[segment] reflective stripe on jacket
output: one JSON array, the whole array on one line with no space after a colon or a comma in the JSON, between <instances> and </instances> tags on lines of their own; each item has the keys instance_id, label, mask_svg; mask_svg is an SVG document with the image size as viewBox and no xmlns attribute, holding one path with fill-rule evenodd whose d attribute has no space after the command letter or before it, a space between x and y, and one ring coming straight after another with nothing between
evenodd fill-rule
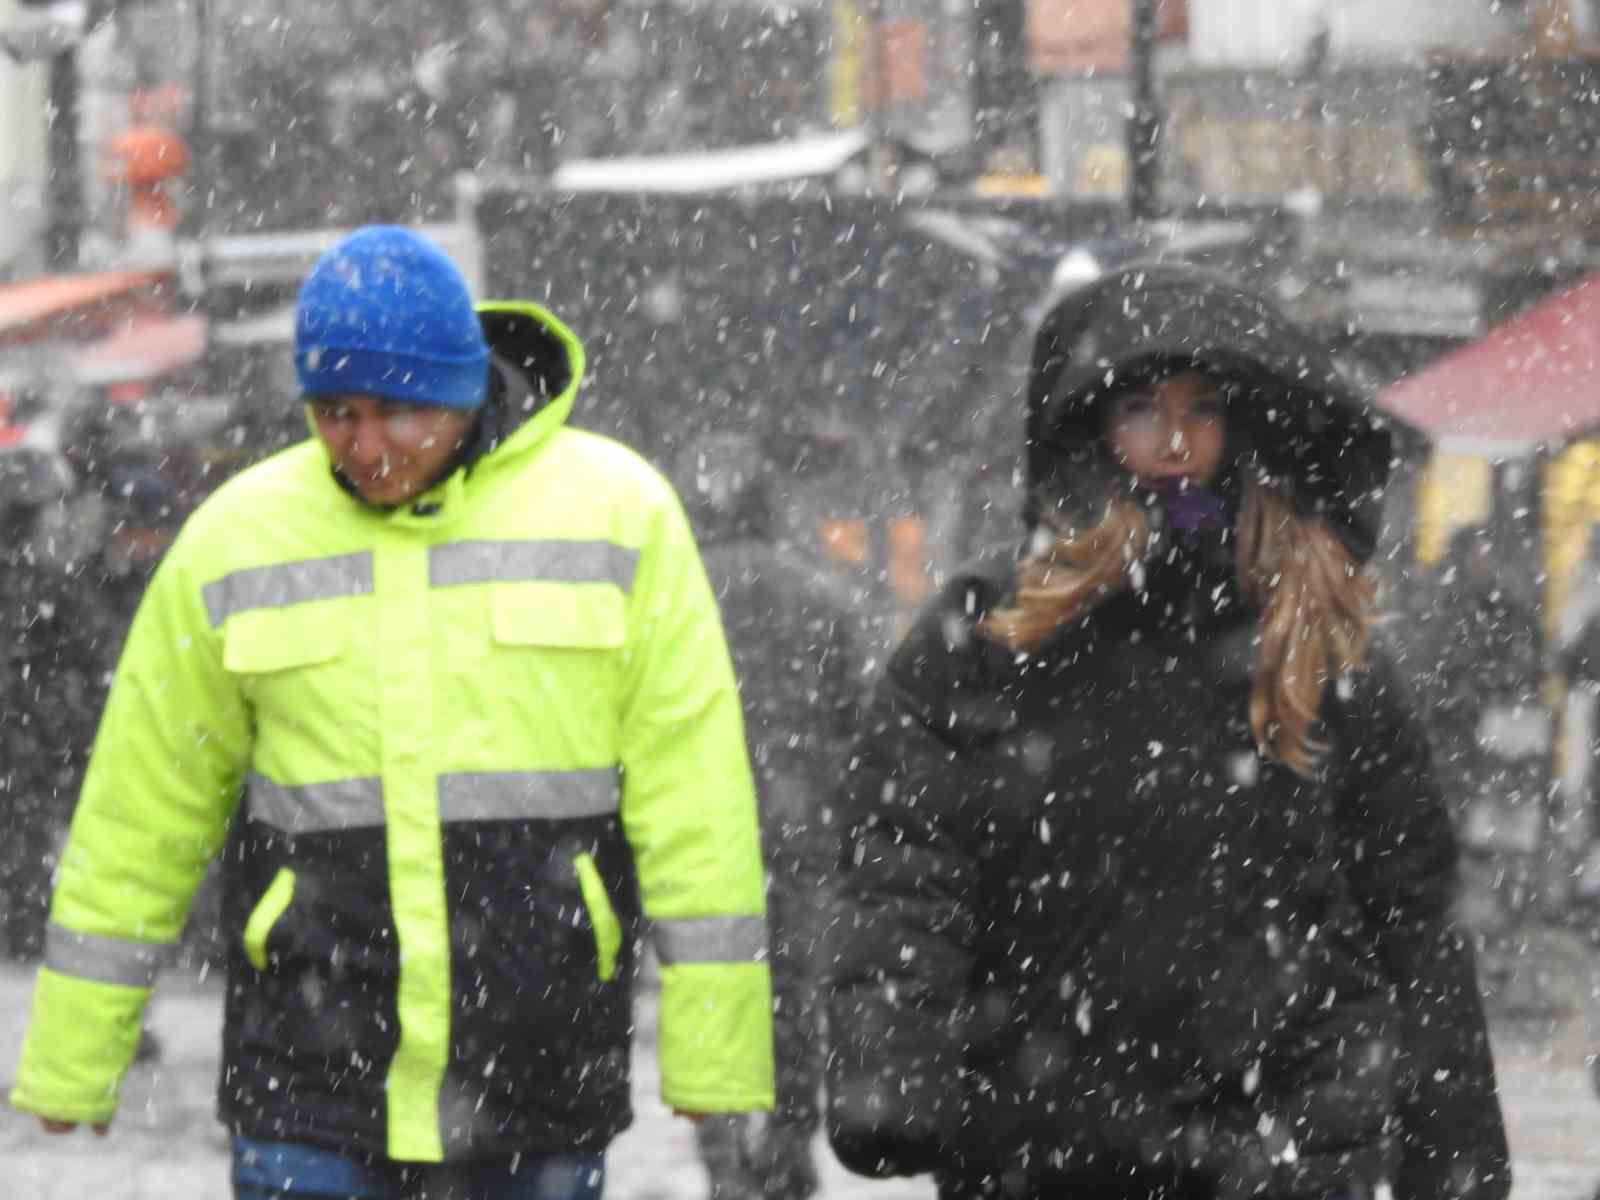
<instances>
[{"instance_id":1,"label":"reflective stripe on jacket","mask_svg":"<svg viewBox=\"0 0 1600 1200\"><path fill-rule=\"evenodd\" d=\"M584 361L575 337L537 305L492 304L483 311L495 352L525 365L554 352L562 386L484 457L398 510L376 511L343 491L313 438L226 483L189 521L151 584L122 656L60 871L49 939L13 1103L64 1120L108 1119L160 958L175 944L206 865L225 845L225 924L233 941L220 1108L229 1125L254 1136L328 1142L413 1161L600 1145L626 1124L631 928L647 921L661 964L660 1053L664 1102L689 1111L743 1111L771 1105L770 993L756 812L733 677L711 593L678 501L659 474L618 443L565 427Z\"/></svg>"}]
</instances>

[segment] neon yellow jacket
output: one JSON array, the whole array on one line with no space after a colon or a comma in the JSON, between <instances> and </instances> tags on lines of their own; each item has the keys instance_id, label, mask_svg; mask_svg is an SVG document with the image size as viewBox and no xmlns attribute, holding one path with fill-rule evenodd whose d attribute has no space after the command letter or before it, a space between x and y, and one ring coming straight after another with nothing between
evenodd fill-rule
<instances>
[{"instance_id":1,"label":"neon yellow jacket","mask_svg":"<svg viewBox=\"0 0 1600 1200\"><path fill-rule=\"evenodd\" d=\"M13 1105L75 1122L110 1119L156 970L178 939L201 874L224 847L224 920L231 946L220 1113L245 1136L336 1145L414 1162L602 1146L627 1123L633 932L647 929L661 965L659 1048L663 1101L683 1111L748 1111L772 1104L771 1007L756 809L733 676L712 596L679 503L664 480L626 447L565 425L584 367L577 339L538 305L502 303L481 310L500 368L501 442L409 505L381 512L345 492L313 438L226 483L185 525L142 602L118 668L61 868Z\"/></svg>"}]
</instances>

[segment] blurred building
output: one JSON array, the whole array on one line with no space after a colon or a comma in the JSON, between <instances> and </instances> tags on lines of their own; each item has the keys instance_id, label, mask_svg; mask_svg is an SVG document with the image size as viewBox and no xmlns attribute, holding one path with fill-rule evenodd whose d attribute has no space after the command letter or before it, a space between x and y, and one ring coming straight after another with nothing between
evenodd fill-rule
<instances>
[{"instance_id":1,"label":"blurred building","mask_svg":"<svg viewBox=\"0 0 1600 1200\"><path fill-rule=\"evenodd\" d=\"M47 220L46 200L47 186L48 78L45 64L20 62L8 54L0 54L0 110L8 118L0 124L0 212L6 216L0 223L0 277L37 269L39 247ZM0 0L0 28L16 17L16 0Z\"/></svg>"},{"instance_id":2,"label":"blurred building","mask_svg":"<svg viewBox=\"0 0 1600 1200\"><path fill-rule=\"evenodd\" d=\"M1448 46L1466 49L1486 49L1513 36L1522 21L1516 6L1495 0L1410 0L1400 4L1381 0L1190 0L1190 53L1195 64L1304 69L1320 54L1336 59L1413 60L1425 52Z\"/></svg>"}]
</instances>

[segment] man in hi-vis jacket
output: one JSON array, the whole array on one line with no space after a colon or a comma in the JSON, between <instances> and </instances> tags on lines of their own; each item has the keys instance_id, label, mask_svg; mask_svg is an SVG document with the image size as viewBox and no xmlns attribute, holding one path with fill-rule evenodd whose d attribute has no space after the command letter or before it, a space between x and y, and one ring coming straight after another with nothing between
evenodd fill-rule
<instances>
[{"instance_id":1,"label":"man in hi-vis jacket","mask_svg":"<svg viewBox=\"0 0 1600 1200\"><path fill-rule=\"evenodd\" d=\"M757 817L735 685L714 600L677 497L659 475L623 445L565 426L585 365L577 338L537 304L471 301L463 279L439 249L405 229L369 226L332 247L305 281L296 311L295 365L314 436L222 486L187 522L150 585L122 655L65 851L13 1101L57 1132L110 1122L157 967L175 943L205 866L223 850L229 961L219 1113L233 1136L233 1184L238 1198L316 1195L541 1200L600 1195L605 1146L629 1123L630 988L635 929L647 931L660 963L659 1051L663 1102L690 1117L772 1106L771 1002Z\"/></svg>"}]
</instances>

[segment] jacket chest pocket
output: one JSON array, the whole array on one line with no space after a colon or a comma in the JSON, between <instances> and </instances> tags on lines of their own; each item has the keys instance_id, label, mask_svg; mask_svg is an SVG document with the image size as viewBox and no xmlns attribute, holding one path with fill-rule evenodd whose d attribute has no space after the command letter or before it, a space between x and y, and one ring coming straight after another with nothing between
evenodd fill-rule
<instances>
[{"instance_id":1,"label":"jacket chest pocket","mask_svg":"<svg viewBox=\"0 0 1600 1200\"><path fill-rule=\"evenodd\" d=\"M534 647L557 650L601 651L621 649L626 637L625 596L610 584L575 584L543 582L496 585L491 600L491 631L495 644L507 647Z\"/></svg>"},{"instance_id":2,"label":"jacket chest pocket","mask_svg":"<svg viewBox=\"0 0 1600 1200\"><path fill-rule=\"evenodd\" d=\"M612 585L530 582L495 586L491 599L490 628L493 648L509 678L519 690L531 687L544 691L604 687L614 683L626 637L626 604L624 595Z\"/></svg>"},{"instance_id":3,"label":"jacket chest pocket","mask_svg":"<svg viewBox=\"0 0 1600 1200\"><path fill-rule=\"evenodd\" d=\"M336 613L321 609L314 617L287 609L248 611L229 618L224 630L223 667L232 674L265 675L328 662L344 652L349 624Z\"/></svg>"},{"instance_id":4,"label":"jacket chest pocket","mask_svg":"<svg viewBox=\"0 0 1600 1200\"><path fill-rule=\"evenodd\" d=\"M308 687L315 674L330 668L342 668L349 645L350 623L348 614L336 605L317 605L314 614L300 606L250 611L231 616L223 630L223 668L238 679L242 690L266 720L273 713L297 713L301 719L311 718L316 696L339 692L326 678Z\"/></svg>"}]
</instances>

